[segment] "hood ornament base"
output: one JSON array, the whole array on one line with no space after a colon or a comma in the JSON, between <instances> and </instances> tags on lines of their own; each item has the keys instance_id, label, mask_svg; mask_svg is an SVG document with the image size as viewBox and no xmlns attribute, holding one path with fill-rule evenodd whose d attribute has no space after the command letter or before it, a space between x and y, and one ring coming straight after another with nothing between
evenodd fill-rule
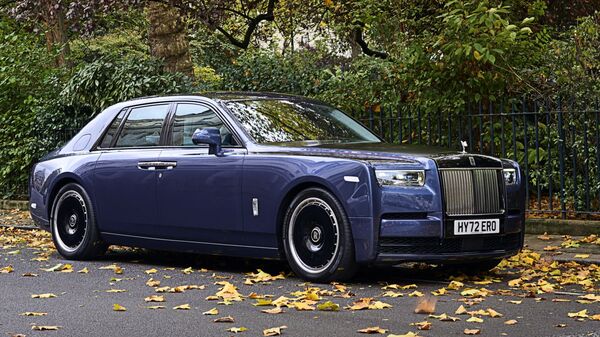
<instances>
[{"instance_id":1,"label":"hood ornament base","mask_svg":"<svg viewBox=\"0 0 600 337\"><path fill-rule=\"evenodd\" d=\"M462 153L464 154L468 153L466 151L466 149L468 146L468 145L467 141L462 141L461 139L460 144L462 147Z\"/></svg>"}]
</instances>

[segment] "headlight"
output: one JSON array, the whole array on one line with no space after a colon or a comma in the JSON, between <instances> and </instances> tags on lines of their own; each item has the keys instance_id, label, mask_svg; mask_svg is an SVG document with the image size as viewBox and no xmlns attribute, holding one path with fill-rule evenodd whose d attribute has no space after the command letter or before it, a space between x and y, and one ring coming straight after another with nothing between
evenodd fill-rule
<instances>
[{"instance_id":1,"label":"headlight","mask_svg":"<svg viewBox=\"0 0 600 337\"><path fill-rule=\"evenodd\" d=\"M424 186L425 180L425 170L376 170L375 172L378 181L380 185L384 186L385 185L399 186L412 187L419 187Z\"/></svg>"},{"instance_id":2,"label":"headlight","mask_svg":"<svg viewBox=\"0 0 600 337\"><path fill-rule=\"evenodd\" d=\"M506 186L507 185L513 185L517 183L517 181L516 170L513 168L509 168L507 169L503 169L503 174Z\"/></svg>"}]
</instances>

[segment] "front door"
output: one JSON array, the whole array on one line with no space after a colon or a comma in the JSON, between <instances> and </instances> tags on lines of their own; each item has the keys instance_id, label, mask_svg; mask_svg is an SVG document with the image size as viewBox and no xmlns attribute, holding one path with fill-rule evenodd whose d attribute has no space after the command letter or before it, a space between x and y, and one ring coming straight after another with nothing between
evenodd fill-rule
<instances>
[{"instance_id":1,"label":"front door","mask_svg":"<svg viewBox=\"0 0 600 337\"><path fill-rule=\"evenodd\" d=\"M159 220L164 233L168 233L171 239L202 242L231 243L239 243L241 239L239 233L242 229L241 195L242 181L242 169L246 150L240 146L227 127L216 113L207 106L194 103L178 103L172 119L168 140L170 146L165 148L158 161L172 164L171 168L159 172L157 193L159 205ZM193 144L191 138L194 131L208 127L219 128L221 132L222 142L226 155L218 157L208 153L208 146Z\"/></svg>"}]
</instances>

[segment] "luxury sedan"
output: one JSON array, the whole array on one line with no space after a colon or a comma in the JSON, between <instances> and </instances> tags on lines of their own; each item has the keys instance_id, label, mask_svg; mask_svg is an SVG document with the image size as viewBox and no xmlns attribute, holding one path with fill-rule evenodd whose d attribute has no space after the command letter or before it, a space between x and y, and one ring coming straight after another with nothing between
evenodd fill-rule
<instances>
[{"instance_id":1,"label":"luxury sedan","mask_svg":"<svg viewBox=\"0 0 600 337\"><path fill-rule=\"evenodd\" d=\"M316 100L295 96L265 93L231 93L141 98L113 105L99 114L65 145L42 158L32 169L30 181L30 212L37 225L51 232L57 251L67 259L91 259L104 253L110 244L256 258L286 259L294 272L305 279L318 282L347 279L361 266L416 261L457 266L471 270L492 269L502 258L516 254L523 246L525 203L524 184L518 164L513 161L468 153L434 148L388 144L342 111Z\"/></svg>"}]
</instances>

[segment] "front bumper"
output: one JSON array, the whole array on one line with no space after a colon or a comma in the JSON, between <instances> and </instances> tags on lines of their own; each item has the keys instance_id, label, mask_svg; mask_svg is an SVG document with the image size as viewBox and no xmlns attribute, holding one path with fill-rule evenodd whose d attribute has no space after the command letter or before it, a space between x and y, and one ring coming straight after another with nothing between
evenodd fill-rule
<instances>
[{"instance_id":1,"label":"front bumper","mask_svg":"<svg viewBox=\"0 0 600 337\"><path fill-rule=\"evenodd\" d=\"M419 219L381 219L381 224L375 248L375 262L426 262L435 263L464 261L464 262L484 259L509 257L516 254L522 249L524 242L524 213L514 211L500 217L501 221L501 229L499 234L470 235L454 236L450 231L453 219L438 213L423 214Z\"/></svg>"}]
</instances>

